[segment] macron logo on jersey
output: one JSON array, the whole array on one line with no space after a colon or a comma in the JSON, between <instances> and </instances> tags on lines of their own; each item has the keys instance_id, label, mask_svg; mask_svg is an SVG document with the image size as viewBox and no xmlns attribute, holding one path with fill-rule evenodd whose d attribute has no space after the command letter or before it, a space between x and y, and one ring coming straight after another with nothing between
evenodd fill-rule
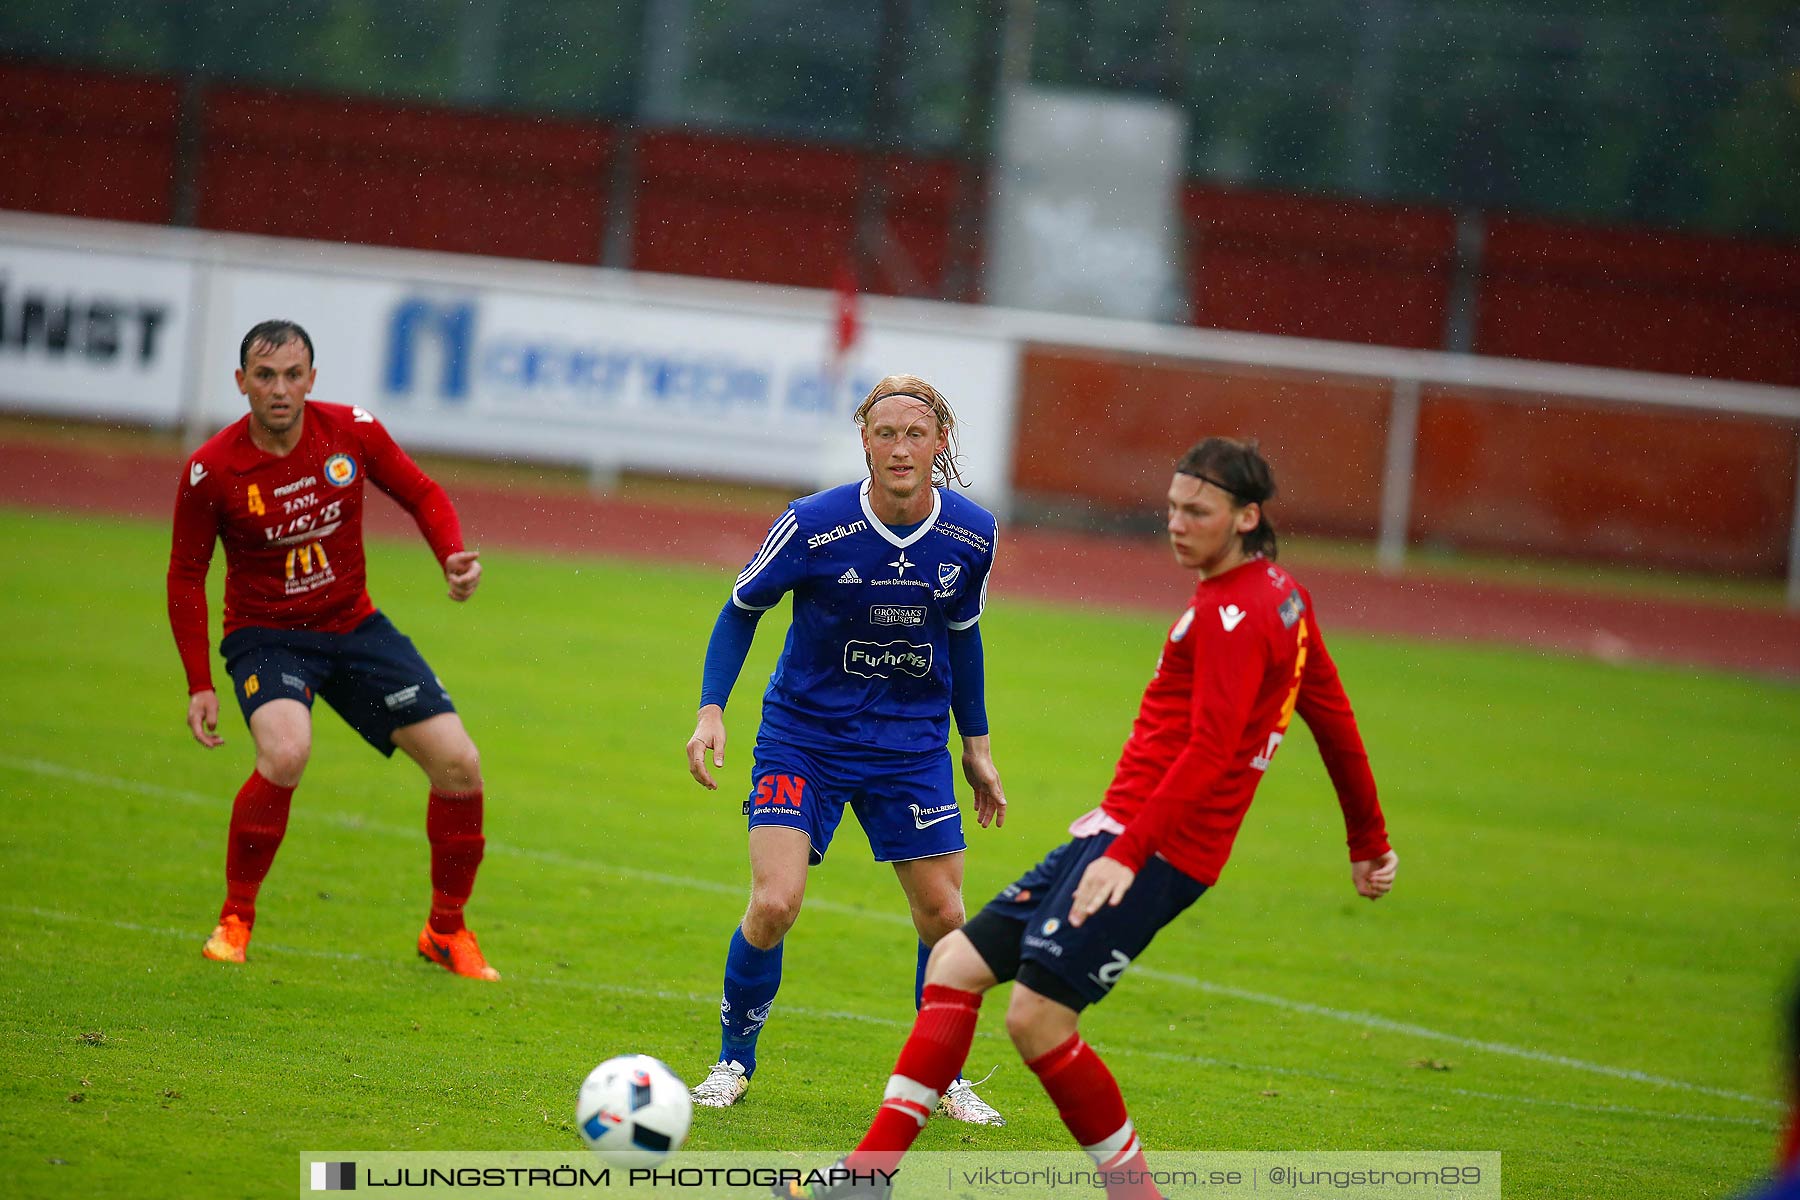
<instances>
[{"instance_id":1,"label":"macron logo on jersey","mask_svg":"<svg viewBox=\"0 0 1800 1200\"><path fill-rule=\"evenodd\" d=\"M1247 617L1247 612L1234 604L1221 606L1218 610L1223 627L1228 632L1232 631Z\"/></svg>"},{"instance_id":2,"label":"macron logo on jersey","mask_svg":"<svg viewBox=\"0 0 1800 1200\"><path fill-rule=\"evenodd\" d=\"M190 486L196 486L207 476L207 471L204 465L198 462L194 462L190 464L189 476Z\"/></svg>"}]
</instances>

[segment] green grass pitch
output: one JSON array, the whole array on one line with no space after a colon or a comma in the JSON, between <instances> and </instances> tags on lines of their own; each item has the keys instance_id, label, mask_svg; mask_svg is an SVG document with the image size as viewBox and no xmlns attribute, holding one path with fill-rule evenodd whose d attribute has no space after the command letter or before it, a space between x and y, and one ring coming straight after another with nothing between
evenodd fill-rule
<instances>
[{"instance_id":1,"label":"green grass pitch","mask_svg":"<svg viewBox=\"0 0 1800 1200\"><path fill-rule=\"evenodd\" d=\"M448 604L421 544L372 547L373 594L443 674L484 754L491 847L469 915L505 982L481 987L421 963L411 949L427 901L423 779L406 761L382 762L321 707L312 764L263 899L251 963L239 970L203 962L197 950L217 911L229 800L251 764L248 735L230 707L224 748L207 754L185 734L183 685L162 607L167 534L161 525L0 511L6 582L0 589L0 875L1 1163L8 1195L288 1195L303 1148L573 1150L573 1091L591 1065L617 1052L651 1052L693 1080L714 1055L721 954L747 894L741 803L759 696L784 621L767 621L728 716L731 744L721 792L696 788L682 765L704 641L729 582L726 572L489 552L481 595L467 607ZM1372 906L1352 894L1336 804L1305 733L1290 737L1260 793L1221 886L1164 934L1084 1030L1113 1064L1149 1148L1501 1150L1508 1197L1729 1195L1768 1165L1779 1115L1776 1007L1800 953L1800 690L1727 676L1341 635L1331 639L1369 741L1402 870L1394 895ZM697 1114L690 1148L844 1148L861 1132L910 1020L913 942L897 886L848 823L795 931L757 1082L739 1108ZM1161 617L1075 613L999 598L985 620L995 747L1013 810L1004 831L970 829L967 893L973 908L1047 849L1102 790L1162 637ZM921 1148L1064 1148L1064 1129L1005 1039L998 999L985 1007L970 1066L1011 1123L989 1132L933 1121Z\"/></svg>"}]
</instances>

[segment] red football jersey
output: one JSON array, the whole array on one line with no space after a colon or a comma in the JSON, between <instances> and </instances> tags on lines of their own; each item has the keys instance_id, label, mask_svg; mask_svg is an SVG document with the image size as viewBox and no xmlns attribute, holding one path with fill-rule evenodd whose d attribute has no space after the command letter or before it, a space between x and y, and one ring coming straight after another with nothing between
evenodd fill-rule
<instances>
[{"instance_id":1,"label":"red football jersey","mask_svg":"<svg viewBox=\"0 0 1800 1200\"><path fill-rule=\"evenodd\" d=\"M347 633L376 610L366 591L362 523L366 482L373 482L412 514L440 563L463 548L460 525L448 495L413 462L372 415L358 407L305 401L301 437L292 452L277 458L251 441L248 414L210 439L188 460L177 495L167 582L169 617L191 693L213 688L208 651L205 582L216 540L223 540L226 557L224 633L246 626Z\"/></svg>"},{"instance_id":2,"label":"red football jersey","mask_svg":"<svg viewBox=\"0 0 1800 1200\"><path fill-rule=\"evenodd\" d=\"M1256 789L1296 711L1306 721L1317 742L1343 809L1352 861L1372 859L1388 851L1384 818L1355 718L1317 625L1309 593L1282 568L1259 557L1198 584L1191 604L1172 627L1102 806L1105 813L1126 828L1106 853L1136 871L1155 853L1209 887L1216 882Z\"/></svg>"}]
</instances>

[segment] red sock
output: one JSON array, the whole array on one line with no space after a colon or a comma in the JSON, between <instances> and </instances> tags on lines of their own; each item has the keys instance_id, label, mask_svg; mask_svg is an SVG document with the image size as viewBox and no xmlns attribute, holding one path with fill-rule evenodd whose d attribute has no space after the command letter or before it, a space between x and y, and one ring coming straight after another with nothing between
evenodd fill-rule
<instances>
[{"instance_id":1,"label":"red sock","mask_svg":"<svg viewBox=\"0 0 1800 1200\"><path fill-rule=\"evenodd\" d=\"M429 919L430 928L437 933L450 936L464 928L463 909L472 891L477 871L484 854L485 839L482 833L483 793L480 789L463 793L442 793L434 789L430 793L427 812L427 833L431 851L432 902Z\"/></svg>"},{"instance_id":2,"label":"red sock","mask_svg":"<svg viewBox=\"0 0 1800 1200\"><path fill-rule=\"evenodd\" d=\"M969 1055L982 995L932 983L924 987L914 1027L900 1054L879 1109L869 1130L845 1163L851 1170L892 1170L921 1131L942 1093L956 1077Z\"/></svg>"},{"instance_id":3,"label":"red sock","mask_svg":"<svg viewBox=\"0 0 1800 1200\"><path fill-rule=\"evenodd\" d=\"M254 770L235 797L229 828L226 866L227 896L219 917L235 916L249 926L254 924L256 898L285 834L293 788L277 786Z\"/></svg>"},{"instance_id":4,"label":"red sock","mask_svg":"<svg viewBox=\"0 0 1800 1200\"><path fill-rule=\"evenodd\" d=\"M1108 1182L1106 1193L1109 1198L1149 1198L1161 1196L1148 1177L1144 1155L1115 1080L1103 1061L1076 1033L1053 1050L1027 1063L1053 1100L1064 1123L1101 1171L1121 1174L1138 1173L1142 1179Z\"/></svg>"}]
</instances>

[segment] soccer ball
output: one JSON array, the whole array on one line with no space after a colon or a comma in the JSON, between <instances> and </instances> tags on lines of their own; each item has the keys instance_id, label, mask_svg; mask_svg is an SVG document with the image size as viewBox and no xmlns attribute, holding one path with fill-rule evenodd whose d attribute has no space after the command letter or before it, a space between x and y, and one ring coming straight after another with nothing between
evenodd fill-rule
<instances>
[{"instance_id":1,"label":"soccer ball","mask_svg":"<svg viewBox=\"0 0 1800 1200\"><path fill-rule=\"evenodd\" d=\"M661 1061L645 1054L615 1056L594 1068L581 1085L576 1104L576 1123L586 1144L610 1164L631 1167L652 1166L681 1147L690 1128L693 1104L687 1086Z\"/></svg>"}]
</instances>

